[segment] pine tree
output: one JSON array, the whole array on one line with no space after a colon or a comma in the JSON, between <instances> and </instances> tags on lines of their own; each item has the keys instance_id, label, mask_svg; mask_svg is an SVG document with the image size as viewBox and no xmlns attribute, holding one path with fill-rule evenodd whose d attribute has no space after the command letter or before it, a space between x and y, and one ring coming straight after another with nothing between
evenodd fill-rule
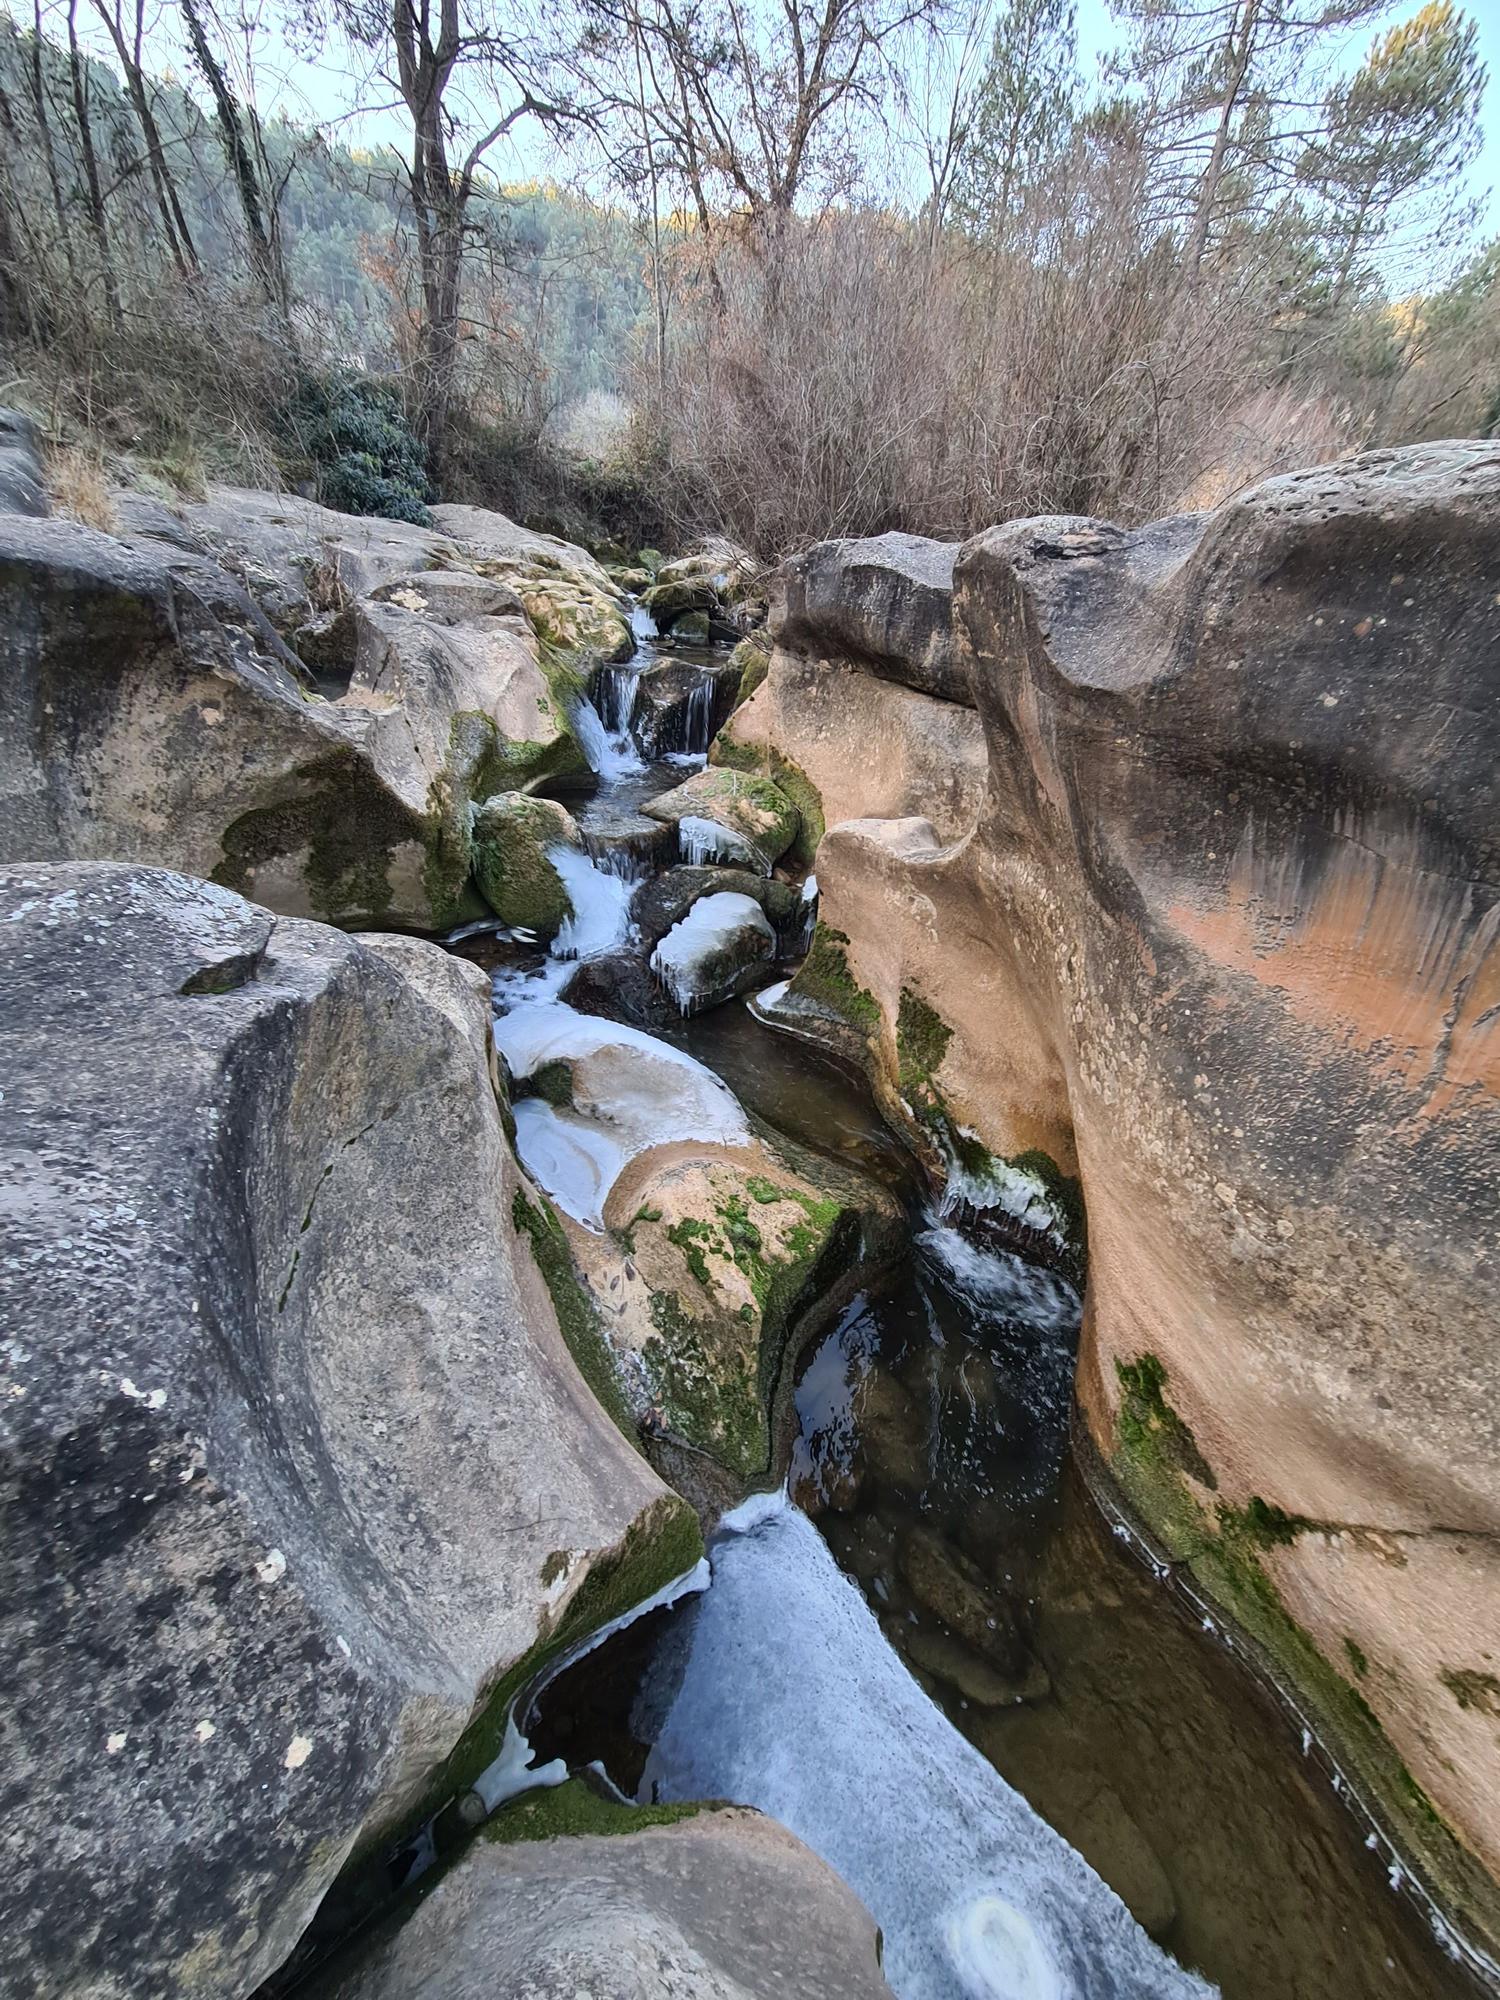
<instances>
[{"instance_id":1,"label":"pine tree","mask_svg":"<svg viewBox=\"0 0 1500 2000\"><path fill-rule=\"evenodd\" d=\"M1047 160L1059 153L1072 126L1077 92L1076 29L1074 0L1009 0L995 24L985 71L977 89L972 119L955 179L954 204L957 213L975 230L1004 242L1011 237L1027 196L1043 176Z\"/></svg>"}]
</instances>

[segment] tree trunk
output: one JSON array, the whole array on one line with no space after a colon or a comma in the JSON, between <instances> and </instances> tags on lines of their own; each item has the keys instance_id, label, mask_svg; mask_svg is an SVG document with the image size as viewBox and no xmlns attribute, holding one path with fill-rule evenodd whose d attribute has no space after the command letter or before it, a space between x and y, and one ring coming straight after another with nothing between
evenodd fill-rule
<instances>
[{"instance_id":1,"label":"tree trunk","mask_svg":"<svg viewBox=\"0 0 1500 2000\"><path fill-rule=\"evenodd\" d=\"M1244 8L1232 24L1229 43L1230 68L1213 143L1184 257L1190 285L1197 286L1204 258L1213 209L1224 172L1232 119L1254 50L1260 0L1245 0ZM1240 33L1239 51L1234 52L1234 35Z\"/></svg>"},{"instance_id":2,"label":"tree trunk","mask_svg":"<svg viewBox=\"0 0 1500 2000\"><path fill-rule=\"evenodd\" d=\"M181 275L188 276L197 270L197 258L166 157L161 135L150 103L142 66L125 38L118 16L101 0L94 0L95 8L107 30L124 73L128 93L141 130L166 244Z\"/></svg>"},{"instance_id":3,"label":"tree trunk","mask_svg":"<svg viewBox=\"0 0 1500 2000\"><path fill-rule=\"evenodd\" d=\"M120 316L120 301L105 213L103 194L88 105L87 83L76 32L76 0L69 0L67 15L70 78L73 104L85 174L88 216L99 257L107 310L111 323L117 323Z\"/></svg>"},{"instance_id":4,"label":"tree trunk","mask_svg":"<svg viewBox=\"0 0 1500 2000\"><path fill-rule=\"evenodd\" d=\"M266 301L285 319L288 301L279 278L266 225L260 187L235 98L224 71L211 50L194 0L179 0L193 54L214 99L224 151L237 189L253 276Z\"/></svg>"}]
</instances>

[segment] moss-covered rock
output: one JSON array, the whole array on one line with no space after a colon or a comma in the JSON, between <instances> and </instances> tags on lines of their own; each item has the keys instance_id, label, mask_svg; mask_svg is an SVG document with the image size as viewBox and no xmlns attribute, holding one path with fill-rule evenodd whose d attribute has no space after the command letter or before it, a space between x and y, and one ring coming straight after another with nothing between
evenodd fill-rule
<instances>
[{"instance_id":1,"label":"moss-covered rock","mask_svg":"<svg viewBox=\"0 0 1500 2000\"><path fill-rule=\"evenodd\" d=\"M799 766L774 746L745 745L734 740L728 726L716 738L710 750L710 767L736 770L770 778L798 810L799 824L796 838L788 852L788 859L803 867L812 868L827 825L821 793Z\"/></svg>"},{"instance_id":2,"label":"moss-covered rock","mask_svg":"<svg viewBox=\"0 0 1500 2000\"><path fill-rule=\"evenodd\" d=\"M644 592L641 602L660 632L669 632L690 613L710 613L720 608L720 599L712 584L704 581L687 579L670 582L658 581Z\"/></svg>"},{"instance_id":3,"label":"moss-covered rock","mask_svg":"<svg viewBox=\"0 0 1500 2000\"><path fill-rule=\"evenodd\" d=\"M677 825L683 859L690 861L722 860L752 866L765 875L793 844L801 824L797 807L771 779L711 766L641 808L650 817Z\"/></svg>"},{"instance_id":4,"label":"moss-covered rock","mask_svg":"<svg viewBox=\"0 0 1500 2000\"><path fill-rule=\"evenodd\" d=\"M510 926L526 929L540 939L551 939L573 913L570 896L548 851L560 845L579 847L581 838L570 814L556 801L514 792L492 796L473 815L473 871L479 890L495 914Z\"/></svg>"},{"instance_id":5,"label":"moss-covered rock","mask_svg":"<svg viewBox=\"0 0 1500 2000\"><path fill-rule=\"evenodd\" d=\"M731 653L729 663L739 674L736 706L741 705L750 698L764 680L769 668L771 653L769 637L764 631L757 631L740 640Z\"/></svg>"}]
</instances>

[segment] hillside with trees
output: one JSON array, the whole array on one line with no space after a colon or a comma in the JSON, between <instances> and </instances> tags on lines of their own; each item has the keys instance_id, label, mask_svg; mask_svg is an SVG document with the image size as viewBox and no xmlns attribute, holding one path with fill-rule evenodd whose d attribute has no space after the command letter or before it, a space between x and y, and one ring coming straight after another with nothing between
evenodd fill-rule
<instances>
[{"instance_id":1,"label":"hillside with trees","mask_svg":"<svg viewBox=\"0 0 1500 2000\"><path fill-rule=\"evenodd\" d=\"M191 486L209 476L321 484L329 498L419 516L429 498L476 498L576 525L622 508L652 534L722 529L768 554L832 533L899 527L954 536L1014 515L1067 510L1136 519L1221 498L1264 471L1370 444L1493 431L1500 418L1500 246L1484 242L1469 180L1485 83L1473 21L1449 0L1399 16L1375 0L1113 0L1113 52L1086 75L1070 0L836 0L822 11L597 0L535 18L479 0L344 6L328 24L285 11L243 15L206 0L150 11L143 0L38 1L30 18L0 17L0 320L10 392L38 413L82 505L121 470ZM526 135L552 177L504 182L499 147ZM313 120L306 82L331 70L347 79L347 110Z\"/></svg>"}]
</instances>

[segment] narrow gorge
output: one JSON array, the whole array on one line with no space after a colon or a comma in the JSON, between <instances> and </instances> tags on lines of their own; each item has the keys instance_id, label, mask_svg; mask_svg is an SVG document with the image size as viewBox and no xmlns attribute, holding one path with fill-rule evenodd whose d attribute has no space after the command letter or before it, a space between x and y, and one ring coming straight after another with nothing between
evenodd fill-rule
<instances>
[{"instance_id":1,"label":"narrow gorge","mask_svg":"<svg viewBox=\"0 0 1500 2000\"><path fill-rule=\"evenodd\" d=\"M293 495L214 487L202 501L116 490L108 534L54 512L29 424L0 422L0 988L3 992L3 1588L6 1961L18 1995L384 2000L400 1995L1012 2000L1412 2000L1500 1991L1500 1492L1494 1299L1500 1187L1500 444L1453 443L1358 455L1132 531L1073 516L1018 520L953 545L900 534L820 543L768 573L731 545L591 552L475 507L435 506L432 527L343 515Z\"/></svg>"}]
</instances>

